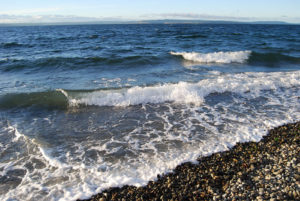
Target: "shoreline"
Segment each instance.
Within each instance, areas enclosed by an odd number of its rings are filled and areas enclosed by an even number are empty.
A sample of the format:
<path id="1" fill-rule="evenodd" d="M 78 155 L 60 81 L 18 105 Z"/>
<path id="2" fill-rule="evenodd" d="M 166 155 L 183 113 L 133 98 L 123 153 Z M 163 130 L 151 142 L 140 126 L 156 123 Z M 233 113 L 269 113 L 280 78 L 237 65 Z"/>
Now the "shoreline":
<path id="1" fill-rule="evenodd" d="M 300 149 L 300 122 L 296 122 L 280 126 L 270 130 L 259 142 L 252 142 L 238 143 L 228 151 L 215 153 L 209 156 L 198 158 L 198 164 L 187 162 L 176 167 L 173 172 L 157 176 L 156 181 L 149 181 L 146 186 L 139 187 L 131 186 L 115 187 L 107 189 L 85 200 L 93 201 L 124 200 L 266 200 L 300 200 L 300 159 L 299 155 Z"/>

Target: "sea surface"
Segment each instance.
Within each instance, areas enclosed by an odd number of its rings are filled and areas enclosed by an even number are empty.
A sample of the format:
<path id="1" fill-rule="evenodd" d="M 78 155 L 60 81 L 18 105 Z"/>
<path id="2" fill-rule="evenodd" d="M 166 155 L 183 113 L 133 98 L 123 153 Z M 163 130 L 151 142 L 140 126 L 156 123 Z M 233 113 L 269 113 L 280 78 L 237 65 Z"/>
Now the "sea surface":
<path id="1" fill-rule="evenodd" d="M 154 180 L 158 174 L 169 172 L 178 165 L 187 161 L 196 162 L 197 156 L 206 156 L 215 152 L 227 150 L 238 142 L 251 141 L 258 141 L 269 129 L 282 124 L 300 120 L 300 26 L 292 25 L 214 25 L 210 24 L 204 25 L 149 25 L 88 25 L 66 26 L 20 26 L 0 27 L 0 200 L 74 200 L 80 198 L 86 198 L 107 188 L 125 185 L 145 185 L 150 180 Z"/>

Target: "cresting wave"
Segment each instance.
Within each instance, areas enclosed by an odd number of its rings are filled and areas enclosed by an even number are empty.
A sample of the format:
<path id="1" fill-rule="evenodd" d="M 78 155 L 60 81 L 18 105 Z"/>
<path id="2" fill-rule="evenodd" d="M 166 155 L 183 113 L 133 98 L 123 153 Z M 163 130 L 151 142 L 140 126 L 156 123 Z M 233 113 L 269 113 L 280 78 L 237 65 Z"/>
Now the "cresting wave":
<path id="1" fill-rule="evenodd" d="M 190 61 L 202 63 L 222 63 L 226 64 L 231 63 L 244 63 L 249 57 L 251 53 L 252 52 L 247 50 L 245 51 L 225 52 L 218 52 L 208 53 L 188 52 L 170 52 L 171 55 L 181 56 L 185 59 Z"/>
<path id="2" fill-rule="evenodd" d="M 74 106 L 79 105 L 115 106 L 125 106 L 149 103 L 157 103 L 170 102 L 194 104 L 198 105 L 201 104 L 206 96 L 212 93 L 217 93 L 230 92 L 242 94 L 246 92 L 251 92 L 255 94 L 259 93 L 262 90 L 275 90 L 281 87 L 287 87 L 300 86 L 300 71 L 284 73 L 244 73 L 233 75 L 232 74 L 220 76 L 213 79 L 205 79 L 195 83 L 180 82 L 176 84 L 166 84 L 157 86 L 145 87 L 135 87 L 128 89 L 117 91 L 97 91 L 89 93 L 78 94 L 77 98 L 72 98 L 68 97 L 70 105 Z"/>
<path id="3" fill-rule="evenodd" d="M 165 54 L 163 55 L 151 55 L 145 56 L 141 55 L 121 56 L 116 57 L 112 55 L 111 56 L 77 57 L 55 57 L 35 58 L 27 59 L 5 58 L 0 58 L 0 70 L 6 72 L 27 70 L 30 69 L 47 71 L 57 69 L 63 70 L 88 68 L 92 67 L 108 69 L 119 69 L 121 65 L 122 68 L 141 67 L 151 64 L 158 64 L 163 63 L 167 60 L 173 57 L 167 58 Z M 279 65 L 283 63 L 294 64 L 300 64 L 300 58 L 278 53 L 260 53 L 246 50 L 244 51 L 222 52 L 201 53 L 197 52 L 170 52 L 170 55 L 179 56 L 183 57 L 183 59 L 193 62 L 198 63 L 211 64 L 209 63 L 221 64 L 240 63 L 238 64 L 247 63 L 253 66 L 257 64 L 269 67 Z"/>
<path id="4" fill-rule="evenodd" d="M 256 73 L 225 74 L 211 79 L 205 79 L 195 83 L 181 82 L 174 84 L 166 84 L 153 86 L 125 88 L 105 90 L 79 90 L 77 91 L 58 89 L 54 91 L 18 94 L 8 94 L 0 98 L 0 108 L 28 107 L 33 105 L 51 108 L 64 109 L 69 107 L 90 106 L 123 106 L 136 105 L 150 103 L 157 103 L 170 102 L 201 105 L 207 95 L 214 93 L 220 93 L 229 92 L 241 94 L 246 94 L 250 92 L 253 95 L 258 94 L 263 90 L 276 90 L 282 87 L 288 88 L 300 86 L 300 71 L 295 71 L 293 72 Z"/>
<path id="5" fill-rule="evenodd" d="M 282 63 L 299 64 L 300 62 L 300 58 L 282 54 L 280 53 L 261 53 L 245 50 L 246 51 L 220 52 L 205 53 L 193 52 L 170 52 L 171 55 L 180 56 L 181 56 L 186 60 L 198 63 L 217 63 L 221 64 L 238 63 L 261 64 L 268 66 L 275 66 L 278 64 Z"/>
<path id="6" fill-rule="evenodd" d="M 48 92 L 43 92 L 23 93 L 19 93 L 7 94 L 1 97 L 0 98 L 0 109 L 5 109 L 16 108 L 21 107 L 21 108 L 33 106 L 48 108 L 64 109 L 68 107 L 68 101 L 65 96 L 61 92 L 57 91 L 46 91 Z"/>

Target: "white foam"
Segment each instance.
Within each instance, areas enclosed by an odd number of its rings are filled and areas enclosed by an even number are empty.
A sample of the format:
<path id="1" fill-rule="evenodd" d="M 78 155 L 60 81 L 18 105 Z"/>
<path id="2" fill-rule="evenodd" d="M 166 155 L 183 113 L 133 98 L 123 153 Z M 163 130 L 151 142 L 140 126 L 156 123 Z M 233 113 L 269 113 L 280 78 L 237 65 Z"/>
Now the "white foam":
<path id="1" fill-rule="evenodd" d="M 64 168 L 68 167 L 67 165 L 61 162 L 57 159 L 51 156 L 51 151 L 47 150 L 48 149 L 43 148 L 40 146 L 38 146 L 39 150 L 43 157 L 49 164 L 51 166 L 59 168 Z"/>
<path id="2" fill-rule="evenodd" d="M 8 131 L 13 133 L 14 135 L 14 139 L 13 137 L 12 142 L 15 142 L 19 140 L 19 138 L 22 138 L 27 139 L 27 136 L 26 136 L 18 131 L 18 130 L 15 126 L 9 125 L 7 128 Z"/>
<path id="3" fill-rule="evenodd" d="M 67 98 L 68 98 L 68 94 L 65 90 L 61 89 L 56 89 L 56 91 L 60 92 Z"/>
<path id="4" fill-rule="evenodd" d="M 133 87 L 129 89 L 106 91 L 97 91 L 89 93 L 88 92 L 77 95 L 77 97 L 72 97 L 68 96 L 70 105 L 72 106 L 81 104 L 86 105 L 111 106 L 122 106 L 135 105 L 147 103 L 161 103 L 171 101 L 169 102 L 184 103 L 191 103 L 199 105 L 203 102 L 205 97 L 211 93 L 216 93 L 214 92 L 222 93 L 226 91 L 243 94 L 250 91 L 252 95 L 258 95 L 261 90 L 275 90 L 281 87 L 285 87 L 300 86 L 300 71 L 293 72 L 257 73 L 246 73 L 222 75 L 211 79 L 205 79 L 195 83 L 180 82 L 176 84 L 167 84 L 155 86 L 143 87 Z"/>
<path id="5" fill-rule="evenodd" d="M 202 63 L 222 63 L 226 64 L 231 63 L 244 63 L 249 57 L 251 53 L 251 51 L 245 50 L 247 51 L 243 51 L 223 52 L 218 52 L 208 53 L 188 52 L 170 52 L 171 56 L 172 55 L 182 56 L 185 60 Z"/>
<path id="6" fill-rule="evenodd" d="M 30 162 L 34 165 L 33 158 L 37 159 L 46 165 L 42 168 L 27 172 L 20 185 L 11 189 L 4 195 L 0 195 L 0 200 L 18 199 L 29 200 L 57 200 L 66 201 L 86 198 L 107 188 L 125 185 L 145 185 L 150 180 L 155 180 L 158 174 L 169 172 L 179 164 L 188 161 L 196 162 L 198 155 L 206 156 L 215 152 L 227 150 L 238 142 L 251 141 L 258 141 L 271 128 L 286 123 L 293 122 L 300 119 L 299 102 L 300 70 L 295 72 L 267 73 L 244 73 L 233 75 L 225 75 L 217 74 L 217 77 L 194 83 L 181 82 L 176 84 L 169 84 L 147 87 L 135 87 L 128 89 L 109 91 L 100 91 L 80 94 L 75 98 L 71 92 L 65 96 L 81 104 L 112 105 L 121 105 L 138 104 L 151 102 L 164 104 L 153 105 L 146 104 L 133 108 L 139 112 L 134 114 L 131 118 L 138 120 L 136 124 L 132 124 L 122 130 L 122 121 L 126 119 L 120 109 L 115 113 L 111 109 L 104 122 L 109 122 L 108 127 L 99 120 L 101 113 L 81 116 L 77 112 L 72 120 L 72 114 L 57 116 L 52 116 L 48 119 L 59 119 L 59 123 L 53 122 L 53 134 L 62 131 L 66 133 L 66 142 L 56 146 L 48 147 L 31 139 L 24 153 L 28 153 L 24 159 L 18 157 L 17 161 L 5 164 L 3 174 L 6 174 L 9 170 L 26 168 L 25 164 Z M 226 91 L 238 93 L 246 98 L 235 98 L 231 95 L 224 95 L 231 98 L 229 102 L 221 101 L 215 104 L 207 103 L 204 98 L 209 94 L 216 92 L 222 93 Z M 107 155 L 111 156 L 120 150 L 119 145 L 115 147 L 111 144 L 123 144 L 127 144 L 123 148 L 138 154 L 134 156 L 130 156 L 123 161 L 115 154 L 116 160 L 104 160 Z M 85 153 L 92 150 L 97 150 L 105 155 L 98 155 L 96 159 L 86 158 L 95 162 L 86 162 Z M 85 138 L 76 142 L 68 134 L 74 132 L 87 133 Z M 111 134 L 111 138 L 104 140 L 102 135 L 112 131 L 117 128 L 118 137 Z M 201 103 L 200 107 L 196 105 L 163 103 L 167 101 L 190 103 Z M 85 127 L 78 126 L 78 119 L 83 122 L 88 122 L 89 132 L 86 132 Z M 7 127 L 11 133 L 17 136 L 24 131 L 16 133 L 17 125 L 13 127 Z M 24 123 L 32 127 L 31 120 L 39 124 L 39 119 L 33 120 L 24 117 L 28 121 Z M 178 148 L 173 144 L 176 140 L 182 142 L 182 147 Z M 195 130 L 199 127 L 203 127 L 206 134 L 203 140 L 201 130 Z M 167 151 L 159 151 L 158 145 L 163 145 L 167 147 Z M 259 98 L 263 98 L 264 104 L 254 104 Z M 40 123 L 44 123 L 46 118 L 41 118 Z M 94 135 L 101 135 L 96 141 Z M 163 126 L 154 126 L 155 122 Z M 126 114 L 130 113 L 125 107 Z M 92 130 L 96 132 L 88 135 Z M 56 111 L 53 115 L 59 115 Z M 19 141 L 24 137 L 18 137 Z M 147 149 L 152 151 L 147 153 Z"/>

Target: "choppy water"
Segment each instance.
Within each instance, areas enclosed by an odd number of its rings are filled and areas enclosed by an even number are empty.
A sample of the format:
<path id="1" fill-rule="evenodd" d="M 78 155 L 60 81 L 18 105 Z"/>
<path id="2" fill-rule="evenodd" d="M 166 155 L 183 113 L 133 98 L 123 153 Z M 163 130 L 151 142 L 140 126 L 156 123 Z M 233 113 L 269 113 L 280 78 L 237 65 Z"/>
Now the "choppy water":
<path id="1" fill-rule="evenodd" d="M 106 188 L 128 184 L 140 186 L 155 178 L 159 174 L 170 171 L 179 164 L 186 161 L 194 161 L 197 157 L 228 149 L 238 142 L 258 140 L 271 128 L 281 124 L 300 120 L 300 26 L 256 25 L 83 25 L 71 26 L 0 27 L 0 200 L 74 200 L 78 198 L 86 198 Z"/>

